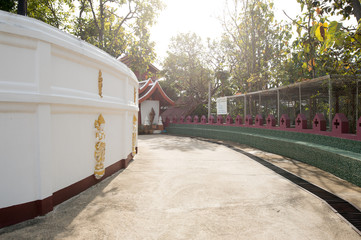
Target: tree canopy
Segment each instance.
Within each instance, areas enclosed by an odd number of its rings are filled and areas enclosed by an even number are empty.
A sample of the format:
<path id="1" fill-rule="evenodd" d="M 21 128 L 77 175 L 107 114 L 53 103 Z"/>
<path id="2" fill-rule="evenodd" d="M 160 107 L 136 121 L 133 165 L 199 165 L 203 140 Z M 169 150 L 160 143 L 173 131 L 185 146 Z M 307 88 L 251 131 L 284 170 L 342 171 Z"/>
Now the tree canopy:
<path id="1" fill-rule="evenodd" d="M 304 70 L 303 78 L 309 78 L 316 77 L 327 74 L 352 74 L 359 73 L 360 59 L 361 36 L 358 25 L 354 26 L 345 26 L 342 20 L 349 18 L 351 12 L 358 12 L 352 6 L 352 1 L 336 1 L 326 0 L 322 1 L 304 0 L 298 0 L 303 11 L 302 15 L 293 21 L 297 28 L 297 36 L 293 46 L 293 51 L 303 63 L 302 66 Z M 342 17 L 341 21 L 331 20 L 330 16 L 338 15 Z M 307 77 L 307 70 L 309 74 Z"/>
<path id="2" fill-rule="evenodd" d="M 227 55 L 229 69 L 233 79 L 238 83 L 239 87 L 238 91 L 246 92 L 264 89 L 274 86 L 280 85 L 280 79 L 288 79 L 286 70 L 281 66 L 286 62 L 287 55 L 290 51 L 288 46 L 291 36 L 290 27 L 274 20 L 273 3 L 266 0 L 242 1 L 234 0 L 231 5 L 233 7 L 228 6 L 228 14 L 223 19 L 223 24 L 225 31 L 224 37 L 226 46 L 226 57 Z"/>
<path id="3" fill-rule="evenodd" d="M 360 0 L 296 0 L 299 4 L 299 15 L 294 19 L 290 19 L 293 24 L 275 21 L 273 0 L 228 0 L 221 21 L 224 27 L 223 35 L 218 39 L 201 39 L 196 33 L 182 33 L 173 37 L 169 46 L 168 55 L 163 63 L 164 80 L 162 84 L 172 98 L 187 97 L 203 103 L 207 101 L 209 85 L 213 97 L 262 90 L 328 74 L 353 74 L 360 73 L 361 39 L 361 9 Z M 147 66 L 155 59 L 154 43 L 150 39 L 150 28 L 155 22 L 157 16 L 164 6 L 161 0 L 28 0 L 27 14 L 72 34 L 102 49 L 115 57 L 127 53 L 132 59 L 131 68 L 141 74 L 147 70 Z M 0 1 L 0 9 L 12 12 L 16 11 L 17 0 Z M 353 24 L 344 24 L 346 19 L 352 20 Z"/>
<path id="4" fill-rule="evenodd" d="M 172 38 L 169 46 L 168 55 L 164 62 L 163 67 L 164 76 L 166 79 L 167 85 L 163 84 L 166 89 L 173 88 L 173 93 L 175 98 L 182 97 L 190 98 L 201 102 L 207 99 L 206 96 L 208 87 L 208 83 L 211 79 L 211 74 L 210 69 L 207 68 L 205 62 L 205 48 L 201 42 L 201 38 L 194 33 L 187 33 L 185 34 L 180 34 Z"/>
<path id="5" fill-rule="evenodd" d="M 116 58 L 123 54 L 127 54 L 132 58 L 131 70 L 142 73 L 147 70 L 148 65 L 155 59 L 154 43 L 150 39 L 150 28 L 155 22 L 157 16 L 164 6 L 161 0 L 27 0 L 27 16 L 35 18 L 47 23 L 55 27 L 70 33 L 100 48 Z M 12 12 L 16 11 L 17 0 L 0 0 L 0 9 Z"/>
<path id="6" fill-rule="evenodd" d="M 329 74 L 342 74 L 346 75 L 360 73 L 361 33 L 359 22 L 361 10 L 359 0 L 296 0 L 299 4 L 299 15 L 294 19 L 290 19 L 293 25 L 275 20 L 272 0 L 231 0 L 225 7 L 225 13 L 221 20 L 224 27 L 224 32 L 221 39 L 204 41 L 194 34 L 181 34 L 173 38 L 169 48 L 168 55 L 164 62 L 164 74 L 165 80 L 162 84 L 172 92 L 174 99 L 181 96 L 200 99 L 203 103 L 207 100 L 208 92 L 207 83 L 211 83 L 211 93 L 214 98 L 223 96 L 262 90 Z M 354 26 L 343 22 L 347 19 L 354 19 Z"/>

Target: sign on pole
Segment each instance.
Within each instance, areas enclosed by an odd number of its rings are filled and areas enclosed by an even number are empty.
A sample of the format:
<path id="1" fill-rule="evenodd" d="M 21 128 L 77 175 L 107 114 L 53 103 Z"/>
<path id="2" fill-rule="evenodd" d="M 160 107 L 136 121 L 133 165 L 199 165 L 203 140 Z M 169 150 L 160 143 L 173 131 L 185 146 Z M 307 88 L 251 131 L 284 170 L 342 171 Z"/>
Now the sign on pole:
<path id="1" fill-rule="evenodd" d="M 217 98 L 217 115 L 226 115 L 227 113 L 227 97 L 223 97 L 221 98 Z"/>

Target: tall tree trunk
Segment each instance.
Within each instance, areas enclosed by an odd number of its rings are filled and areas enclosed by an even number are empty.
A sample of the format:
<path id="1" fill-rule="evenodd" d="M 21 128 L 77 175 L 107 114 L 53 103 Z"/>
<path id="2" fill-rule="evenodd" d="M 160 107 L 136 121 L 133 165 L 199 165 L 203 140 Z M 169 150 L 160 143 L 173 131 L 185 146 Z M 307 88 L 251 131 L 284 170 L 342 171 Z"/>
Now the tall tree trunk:
<path id="1" fill-rule="evenodd" d="M 310 54 L 309 52 L 310 57 L 308 62 L 307 64 L 311 66 L 311 72 L 310 70 L 311 78 L 315 78 L 316 76 L 316 70 L 314 64 L 313 64 L 315 60 L 315 52 L 313 38 L 311 35 L 311 30 L 312 26 L 311 24 L 313 20 L 311 13 L 312 4 L 311 6 L 309 3 L 308 8 L 308 13 L 309 11 L 308 18 L 308 26 L 307 24 L 308 32 L 308 36 L 310 48 Z"/>
<path id="2" fill-rule="evenodd" d="M 335 91 L 335 113 L 339 113 L 340 112 L 339 109 L 339 92 L 337 91 Z"/>
<path id="3" fill-rule="evenodd" d="M 353 8 L 353 13 L 356 17 L 358 24 L 361 18 L 361 5 L 359 0 L 351 0 L 351 4 Z"/>
<path id="4" fill-rule="evenodd" d="M 17 14 L 25 16 L 27 15 L 27 0 L 19 0 L 18 3 L 18 5 Z"/>
<path id="5" fill-rule="evenodd" d="M 85 39 L 83 31 L 83 23 L 81 22 L 82 20 L 82 15 L 85 9 L 85 0 L 82 0 L 80 3 L 80 10 L 78 19 L 79 23 L 79 34 L 78 34 L 82 40 L 86 40 Z"/>
<path id="6" fill-rule="evenodd" d="M 98 33 L 99 46 L 102 46 L 102 42 L 101 43 L 100 39 L 102 40 L 103 38 L 103 31 L 102 31 L 100 26 L 99 25 L 95 11 L 93 5 L 92 0 L 88 0 L 92 13 L 96 28 L 97 28 L 98 32 Z M 100 0 L 100 3 L 102 3 L 102 0 Z M 103 7 L 103 4 L 102 5 Z"/>
<path id="7" fill-rule="evenodd" d="M 99 6 L 100 10 L 100 26 L 99 37 L 99 41 L 101 48 L 104 48 L 104 17 L 105 19 L 104 14 L 104 5 L 103 0 L 100 0 Z"/>
<path id="8" fill-rule="evenodd" d="M 252 69 L 251 71 L 253 75 L 256 71 L 256 58 L 255 41 L 256 43 L 255 35 L 255 31 L 254 14 L 254 6 L 253 4 L 251 11 L 251 39 L 252 57 Z"/>

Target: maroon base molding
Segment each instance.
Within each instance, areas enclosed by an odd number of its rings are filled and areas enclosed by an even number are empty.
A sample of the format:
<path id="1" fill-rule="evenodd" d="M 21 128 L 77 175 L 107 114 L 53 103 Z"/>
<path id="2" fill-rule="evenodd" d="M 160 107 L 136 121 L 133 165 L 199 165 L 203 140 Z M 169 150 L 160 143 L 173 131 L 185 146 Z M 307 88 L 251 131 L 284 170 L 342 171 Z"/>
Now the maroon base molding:
<path id="1" fill-rule="evenodd" d="M 132 154 L 129 154 L 126 159 L 123 159 L 109 166 L 105 169 L 105 173 L 103 177 L 98 180 L 92 175 L 81 180 L 69 186 L 57 191 L 53 193 L 53 195 L 43 199 L 16 205 L 0 209 L 0 228 L 8 226 L 43 215 L 53 210 L 53 207 L 67 200 L 103 180 L 120 170 L 127 168 L 127 167 L 133 158 Z M 136 147 L 136 153 L 138 150 Z"/>
<path id="2" fill-rule="evenodd" d="M 11 225 L 30 219 L 34 218 L 41 215 L 44 215 L 49 212 L 53 210 L 53 205 L 52 196 L 50 196 L 42 200 L 38 200 L 13 206 L 0 209 L 0 217 L 1 215 L 0 224 L 0 228 Z"/>

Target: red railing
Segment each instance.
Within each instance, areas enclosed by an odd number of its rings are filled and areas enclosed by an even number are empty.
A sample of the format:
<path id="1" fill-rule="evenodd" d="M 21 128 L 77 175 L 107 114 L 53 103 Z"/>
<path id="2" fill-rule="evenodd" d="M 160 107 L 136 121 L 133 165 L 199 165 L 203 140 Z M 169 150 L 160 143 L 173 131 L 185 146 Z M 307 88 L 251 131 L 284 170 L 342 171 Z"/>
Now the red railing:
<path id="1" fill-rule="evenodd" d="M 316 114 L 312 122 L 312 127 L 310 130 L 307 126 L 307 120 L 304 114 L 298 114 L 295 120 L 295 126 L 291 128 L 291 120 L 287 114 L 283 114 L 279 121 L 279 125 L 277 127 L 275 117 L 271 114 L 265 120 L 260 114 L 255 117 L 255 120 L 252 115 L 247 115 L 244 119 L 244 124 L 243 119 L 239 114 L 234 120 L 229 114 L 226 118 L 224 123 L 224 117 L 220 115 L 215 119 L 212 115 L 209 119 L 204 115 L 199 119 L 198 115 L 193 117 L 189 116 L 186 117 L 182 116 L 178 119 L 174 116 L 173 119 L 166 118 L 164 124 L 166 128 L 170 123 L 187 124 L 216 125 L 258 128 L 298 132 L 329 136 L 354 140 L 361 141 L 361 117 L 358 119 L 356 129 L 356 134 L 349 134 L 349 122 L 345 115 L 341 113 L 336 113 L 332 121 L 331 131 L 326 131 L 326 120 L 323 114 Z"/>

